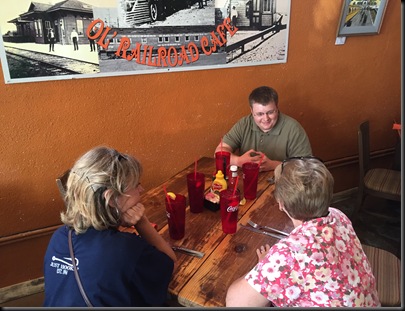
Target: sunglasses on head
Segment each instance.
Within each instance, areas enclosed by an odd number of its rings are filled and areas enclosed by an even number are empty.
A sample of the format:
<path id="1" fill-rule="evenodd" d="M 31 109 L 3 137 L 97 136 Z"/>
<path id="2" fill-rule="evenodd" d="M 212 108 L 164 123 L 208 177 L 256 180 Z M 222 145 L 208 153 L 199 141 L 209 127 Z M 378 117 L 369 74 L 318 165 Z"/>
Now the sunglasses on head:
<path id="1" fill-rule="evenodd" d="M 283 170 L 286 163 L 292 160 L 302 160 L 311 159 L 315 159 L 323 163 L 323 160 L 318 157 L 312 156 L 297 156 L 295 157 L 290 157 L 282 161 L 281 167 L 281 171 L 280 176 L 283 172 Z"/>

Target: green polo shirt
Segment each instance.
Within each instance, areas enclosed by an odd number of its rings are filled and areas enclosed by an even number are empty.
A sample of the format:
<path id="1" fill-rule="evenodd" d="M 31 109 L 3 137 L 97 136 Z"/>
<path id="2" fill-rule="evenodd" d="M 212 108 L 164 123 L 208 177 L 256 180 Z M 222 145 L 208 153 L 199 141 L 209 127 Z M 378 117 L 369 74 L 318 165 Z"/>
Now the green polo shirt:
<path id="1" fill-rule="evenodd" d="M 280 112 L 276 125 L 269 131 L 265 133 L 257 126 L 251 114 L 239 120 L 223 138 L 223 142 L 231 146 L 234 152 L 238 150 L 240 155 L 251 149 L 265 153 L 269 159 L 281 161 L 289 157 L 298 156 L 308 156 L 312 155 L 312 149 L 307 134 L 301 125 L 294 119 Z"/>

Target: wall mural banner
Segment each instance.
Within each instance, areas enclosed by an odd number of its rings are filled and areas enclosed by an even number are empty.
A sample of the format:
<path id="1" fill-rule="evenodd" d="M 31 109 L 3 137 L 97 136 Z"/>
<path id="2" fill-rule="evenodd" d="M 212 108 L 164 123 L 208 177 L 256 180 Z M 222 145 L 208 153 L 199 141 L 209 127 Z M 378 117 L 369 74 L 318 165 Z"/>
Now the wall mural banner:
<path id="1" fill-rule="evenodd" d="M 34 2 L 26 0 L 2 0 L 0 4 L 0 54 L 5 83 L 36 82 L 41 81 L 169 72 L 287 63 L 288 40 L 291 0 L 87 0 L 79 1 L 75 0 Z"/>

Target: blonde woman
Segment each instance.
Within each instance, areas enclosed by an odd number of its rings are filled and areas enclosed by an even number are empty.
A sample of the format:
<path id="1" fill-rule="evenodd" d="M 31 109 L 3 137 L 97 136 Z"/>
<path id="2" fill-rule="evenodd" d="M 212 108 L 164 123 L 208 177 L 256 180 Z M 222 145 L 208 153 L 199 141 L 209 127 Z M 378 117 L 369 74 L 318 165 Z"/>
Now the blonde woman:
<path id="1" fill-rule="evenodd" d="M 61 307 L 83 307 L 87 306 L 102 307 L 126 307 L 163 306 L 167 297 L 167 288 L 173 272 L 176 257 L 170 246 L 152 226 L 145 214 L 145 208 L 140 202 L 140 195 L 143 189 L 140 183 L 142 169 L 140 163 L 133 157 L 107 147 L 96 147 L 80 157 L 71 169 L 67 183 L 66 200 L 68 209 L 60 214 L 64 225 L 55 231 L 49 243 L 44 260 L 45 292 L 44 306 Z M 134 226 L 139 234 L 118 231 L 119 226 L 127 227 Z M 69 235 L 71 239 L 72 253 L 69 248 Z M 74 263 L 78 272 L 76 277 Z"/>

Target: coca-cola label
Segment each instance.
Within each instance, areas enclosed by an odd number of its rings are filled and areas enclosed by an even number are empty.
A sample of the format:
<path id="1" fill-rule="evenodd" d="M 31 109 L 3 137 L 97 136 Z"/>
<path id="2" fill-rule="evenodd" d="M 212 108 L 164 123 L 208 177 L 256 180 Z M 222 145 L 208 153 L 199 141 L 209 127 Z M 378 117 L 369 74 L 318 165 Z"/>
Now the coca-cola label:
<path id="1" fill-rule="evenodd" d="M 228 210 L 226 211 L 230 213 L 238 211 L 238 205 L 234 206 L 228 206 L 226 210 Z"/>

